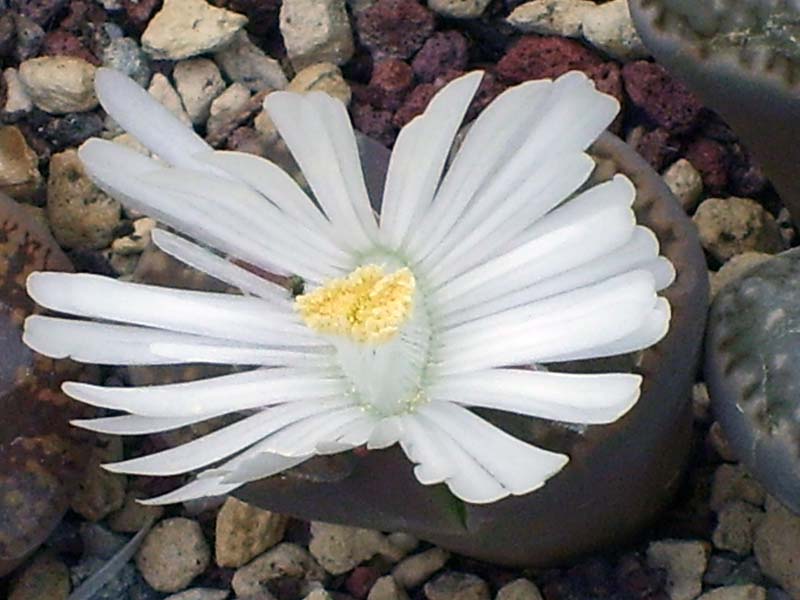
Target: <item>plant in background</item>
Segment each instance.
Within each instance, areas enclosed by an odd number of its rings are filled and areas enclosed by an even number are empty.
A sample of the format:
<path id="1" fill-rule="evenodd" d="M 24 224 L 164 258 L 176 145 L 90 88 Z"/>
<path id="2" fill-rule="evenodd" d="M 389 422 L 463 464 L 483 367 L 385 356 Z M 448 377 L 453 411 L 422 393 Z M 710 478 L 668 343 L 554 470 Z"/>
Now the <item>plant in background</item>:
<path id="1" fill-rule="evenodd" d="M 105 140 L 89 140 L 79 153 L 97 184 L 134 209 L 154 217 L 204 245 L 159 229 L 152 240 L 165 252 L 241 291 L 241 295 L 188 291 L 123 282 L 87 274 L 35 273 L 28 280 L 28 293 L 42 306 L 83 319 L 33 316 L 26 321 L 25 342 L 41 354 L 103 364 L 149 365 L 203 362 L 255 367 L 232 375 L 163 386 L 116 388 L 68 382 L 64 392 L 83 402 L 131 414 L 75 422 L 94 431 L 130 435 L 169 430 L 222 415 L 241 414 L 241 420 L 176 448 L 106 466 L 114 472 L 168 476 L 206 468 L 190 484 L 150 501 L 171 502 L 229 492 L 243 483 L 276 474 L 313 457 L 363 446 L 373 450 L 399 443 L 423 485 L 445 483 L 458 498 L 476 504 L 533 492 L 564 467 L 569 457 L 525 443 L 475 414 L 467 407 L 484 407 L 571 423 L 600 424 L 619 420 L 639 399 L 641 376 L 628 373 L 572 374 L 547 371 L 542 364 L 628 353 L 653 345 L 667 333 L 671 308 L 657 293 L 673 281 L 674 271 L 650 229 L 637 225 L 631 207 L 636 191 L 625 176 L 582 190 L 595 165 L 585 150 L 616 116 L 618 104 L 579 73 L 521 84 L 504 92 L 476 119 L 449 167 L 444 169 L 451 145 L 482 76 L 476 71 L 451 82 L 436 95 L 425 112 L 402 129 L 392 154 L 379 216 L 370 207 L 353 132 L 344 105 L 324 94 L 270 93 L 264 105 L 309 182 L 313 200 L 281 169 L 261 158 L 234 152 L 215 152 L 135 84 L 117 72 L 100 69 L 95 85 L 104 108 L 167 165 Z M 299 295 L 255 273 L 301 277 L 305 287 Z"/>

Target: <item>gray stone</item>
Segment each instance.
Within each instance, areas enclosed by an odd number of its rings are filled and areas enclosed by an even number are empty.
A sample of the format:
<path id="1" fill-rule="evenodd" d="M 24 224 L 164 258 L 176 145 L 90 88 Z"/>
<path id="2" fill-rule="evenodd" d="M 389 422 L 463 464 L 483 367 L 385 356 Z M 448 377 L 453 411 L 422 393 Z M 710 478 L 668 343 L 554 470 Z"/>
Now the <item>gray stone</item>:
<path id="1" fill-rule="evenodd" d="M 22 570 L 12 585 L 8 600 L 66 600 L 69 594 L 70 588 L 69 572 L 65 564 L 50 553 L 44 552 L 39 554 L 26 566 Z"/>
<path id="2" fill-rule="evenodd" d="M 6 100 L 2 110 L 3 115 L 17 116 L 31 111 L 33 107 L 33 103 L 26 89 L 19 76 L 18 70 L 10 67 L 3 71 L 3 76 L 6 88 Z"/>
<path id="3" fill-rule="evenodd" d="M 489 4 L 491 0 L 428 0 L 428 7 L 437 13 L 446 17 L 459 18 L 476 18 L 482 15 Z"/>
<path id="4" fill-rule="evenodd" d="M 671 600 L 693 600 L 702 592 L 702 578 L 707 566 L 710 548 L 706 542 L 698 541 L 664 540 L 650 543 L 647 552 L 647 561 L 650 567 L 666 570 L 667 579 L 666 589 Z"/>
<path id="5" fill-rule="evenodd" d="M 137 584 L 138 579 L 136 570 L 132 564 L 127 563 L 92 596 L 92 600 L 119 600 L 125 598 L 129 598 L 129 594 Z M 78 586 L 101 569 L 107 564 L 107 560 L 96 557 L 85 557 L 70 569 L 70 576 L 73 588 Z"/>
<path id="6" fill-rule="evenodd" d="M 665 172 L 663 176 L 664 181 L 673 193 L 678 199 L 686 212 L 691 213 L 697 207 L 703 192 L 703 184 L 702 177 L 695 167 L 686 158 L 681 158 L 672 164 Z"/>
<path id="7" fill-rule="evenodd" d="M 766 600 L 767 596 L 766 588 L 754 585 L 732 585 L 718 588 L 710 591 L 700 596 L 698 600 Z"/>
<path id="8" fill-rule="evenodd" d="M 270 582 L 280 579 L 288 579 L 297 580 L 301 587 L 301 593 L 306 594 L 316 587 L 315 583 L 324 582 L 326 576 L 323 568 L 315 561 L 313 557 L 300 546 L 289 543 L 282 543 L 235 571 L 231 585 L 237 596 L 244 596 L 268 593 Z"/>
<path id="9" fill-rule="evenodd" d="M 449 571 L 441 574 L 424 585 L 424 592 L 428 600 L 489 600 L 490 596 L 489 588 L 486 582 L 473 574 Z"/>
<path id="10" fill-rule="evenodd" d="M 216 50 L 233 40 L 234 36 L 248 21 L 244 15 L 224 9 L 215 7 L 202 0 L 165 0 L 162 8 L 150 21 L 141 38 L 143 49 L 156 59 L 180 60 Z"/>
<path id="11" fill-rule="evenodd" d="M 92 183 L 85 171 L 76 150 L 71 149 L 52 156 L 47 187 L 47 214 L 55 238 L 62 247 L 89 250 L 105 248 L 111 243 L 115 231 L 121 220 L 121 206 L 118 201 L 108 196 Z M 91 495 L 93 500 L 80 491 L 73 503 L 73 508 L 91 520 L 96 520 L 121 507 L 124 496 L 124 476 L 113 474 L 101 469 L 100 463 L 114 461 L 97 459 L 87 471 L 92 480 L 87 479 L 85 493 Z M 76 501 L 86 509 L 77 508 Z M 96 507 L 90 510 L 86 502 Z M 98 498 L 97 494 L 103 495 L 105 499 Z M 119 459 L 122 454 L 119 446 Z"/>
<path id="12" fill-rule="evenodd" d="M 408 596 L 404 589 L 398 584 L 392 575 L 386 575 L 376 580 L 369 592 L 366 600 L 408 600 Z"/>
<path id="13" fill-rule="evenodd" d="M 336 575 L 344 573 L 348 571 L 377 554 L 394 551 L 385 536 L 378 531 L 317 522 L 311 522 L 311 540 L 309 546 L 310 552 L 323 568 L 330 573 Z"/>
<path id="14" fill-rule="evenodd" d="M 352 56 L 354 51 L 353 38 L 344 0 L 284 0 L 280 12 L 280 28 L 290 61 L 296 70 L 318 62 L 329 62 L 340 65 L 348 61 Z"/>
<path id="15" fill-rule="evenodd" d="M 229 591 L 207 588 L 194 588 L 168 596 L 163 600 L 225 600 L 229 595 Z"/>
<path id="16" fill-rule="evenodd" d="M 29 96 L 36 107 L 51 114 L 62 114 L 92 110 L 98 103 L 93 87 L 96 67 L 83 59 L 69 56 L 47 56 L 27 60 L 19 65 L 19 76 Z"/>
<path id="17" fill-rule="evenodd" d="M 91 556 L 105 559 L 109 559 L 127 543 L 128 539 L 126 536 L 115 533 L 98 523 L 86 522 L 80 524 L 79 532 L 82 543 L 84 556 Z"/>
<path id="18" fill-rule="evenodd" d="M 720 511 L 725 504 L 732 500 L 742 500 L 756 506 L 764 505 L 765 493 L 761 485 L 740 465 L 723 464 L 718 467 L 714 474 L 712 482 L 710 501 L 710 507 L 715 511 Z"/>
<path id="19" fill-rule="evenodd" d="M 151 76 L 151 71 L 148 57 L 134 39 L 127 37 L 113 39 L 104 49 L 102 58 L 104 66 L 117 70 L 126 74 L 142 86 L 147 86 Z"/>
<path id="20" fill-rule="evenodd" d="M 432 575 L 444 566 L 450 556 L 448 552 L 440 548 L 436 547 L 406 558 L 396 565 L 392 572 L 393 577 L 402 586 L 407 589 L 417 587 L 426 581 Z"/>
<path id="21" fill-rule="evenodd" d="M 160 73 L 156 73 L 152 79 L 148 91 L 155 99 L 186 125 L 191 126 L 191 119 L 185 110 L 181 99 L 178 93 L 169 81 L 166 76 Z"/>
<path id="22" fill-rule="evenodd" d="M 719 198 L 709 198 L 700 204 L 693 218 L 698 230 L 702 244 L 709 254 L 722 263 L 736 255 L 748 251 L 756 251 L 768 253 L 777 253 L 783 249 L 783 242 L 776 220 L 761 205 L 749 198 L 730 197 L 725 199 Z"/>
<path id="23" fill-rule="evenodd" d="M 215 557 L 217 565 L 224 567 L 240 567 L 282 540 L 288 520 L 286 516 L 257 508 L 229 496 L 218 513 L 216 523 Z"/>
<path id="24" fill-rule="evenodd" d="M 619 61 L 628 61 L 646 57 L 650 55 L 645 47 L 633 24 L 629 10 L 627 0 L 612 0 L 605 3 L 595 5 L 583 14 L 582 29 L 583 36 L 591 45 Z"/>
<path id="25" fill-rule="evenodd" d="M 740 555 L 746 555 L 751 553 L 755 529 L 760 523 L 764 517 L 763 511 L 749 503 L 737 500 L 729 502 L 722 507 L 717 516 L 718 522 L 712 537 L 713 545 L 722 550 L 728 550 Z"/>
<path id="26" fill-rule="evenodd" d="M 243 84 L 254 92 L 283 89 L 287 84 L 287 78 L 279 62 L 268 55 L 251 41 L 246 32 L 241 31 L 234 37 L 233 41 L 215 54 L 215 59 L 227 77 L 234 82 Z"/>
<path id="27" fill-rule="evenodd" d="M 498 590 L 495 600 L 543 600 L 541 593 L 536 585 L 528 579 L 520 578 L 508 583 Z"/>
<path id="28" fill-rule="evenodd" d="M 507 19 L 509 23 L 522 32 L 571 37 L 580 37 L 584 14 L 590 9 L 594 8 L 595 4 L 589 0 L 532 0 L 516 7 L 511 13 Z"/>
<path id="29" fill-rule="evenodd" d="M 180 61 L 176 65 L 173 72 L 173 78 L 185 109 L 192 123 L 196 125 L 204 124 L 209 116 L 209 111 L 212 101 L 224 91 L 226 86 L 218 67 L 213 61 L 203 58 L 197 58 Z"/>
<path id="30" fill-rule="evenodd" d="M 210 564 L 211 552 L 200 526 L 195 520 L 178 517 L 160 521 L 146 536 L 136 556 L 136 564 L 147 583 L 156 590 L 162 592 L 176 592 L 185 589 L 197 575 L 201 574 Z"/>
<path id="31" fill-rule="evenodd" d="M 800 516 L 793 514 L 774 499 L 769 498 L 766 504 L 766 516 L 756 531 L 754 546 L 755 557 L 764 574 L 773 579 L 794 598 L 800 598 Z"/>

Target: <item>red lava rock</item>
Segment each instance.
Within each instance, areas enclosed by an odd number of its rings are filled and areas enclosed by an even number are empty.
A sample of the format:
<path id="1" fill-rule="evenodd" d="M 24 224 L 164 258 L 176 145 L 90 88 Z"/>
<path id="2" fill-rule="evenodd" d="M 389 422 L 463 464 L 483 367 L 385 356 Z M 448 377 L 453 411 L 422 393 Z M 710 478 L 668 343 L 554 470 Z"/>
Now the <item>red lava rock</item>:
<path id="1" fill-rule="evenodd" d="M 149 21 L 150 18 L 162 4 L 162 0 L 123 0 L 122 6 L 129 23 L 138 30 L 143 30 Z"/>
<path id="2" fill-rule="evenodd" d="M 520 83 L 524 81 L 546 78 L 555 78 L 570 70 L 578 70 L 586 72 L 602 65 L 604 61 L 590 50 L 576 41 L 566 38 L 552 37 L 527 36 L 522 38 L 510 48 L 497 64 L 496 71 L 500 78 L 511 84 Z"/>
<path id="3" fill-rule="evenodd" d="M 67 4 L 69 0 L 10 0 L 11 9 L 16 11 L 43 27 L 51 23 L 56 16 Z"/>
<path id="4" fill-rule="evenodd" d="M 345 586 L 347 590 L 352 596 L 358 600 L 362 600 L 368 596 L 370 590 L 380 575 L 379 571 L 373 567 L 359 566 L 354 569 L 347 578 L 345 582 Z"/>
<path id="5" fill-rule="evenodd" d="M 711 194 L 721 193 L 728 184 L 728 171 L 729 161 L 728 154 L 724 146 L 718 142 L 705 138 L 699 138 L 688 146 L 685 156 L 700 173 L 705 187 Z"/>
<path id="6" fill-rule="evenodd" d="M 396 129 L 392 122 L 393 116 L 391 111 L 377 109 L 368 103 L 356 101 L 352 105 L 351 112 L 355 128 L 367 136 L 387 146 L 391 146 L 393 144 L 397 134 Z"/>
<path id="7" fill-rule="evenodd" d="M 470 120 L 474 118 L 501 93 L 505 90 L 507 86 L 498 80 L 494 74 L 486 71 L 478 89 L 467 112 L 466 119 Z"/>
<path id="8" fill-rule="evenodd" d="M 395 113 L 391 121 L 396 127 L 401 128 L 415 117 L 423 112 L 432 98 L 436 93 L 444 84 L 438 85 L 435 83 L 424 83 L 417 86 L 413 89 L 403 104 Z"/>
<path id="9" fill-rule="evenodd" d="M 61 55 L 77 57 L 99 66 L 101 63 L 83 44 L 79 38 L 73 34 L 60 29 L 46 33 L 42 47 L 42 53 L 48 55 Z"/>
<path id="10" fill-rule="evenodd" d="M 644 133 L 634 144 L 636 150 L 655 170 L 660 172 L 666 165 L 676 158 L 679 147 L 672 139 L 668 131 L 661 128 L 658 128 Z"/>
<path id="11" fill-rule="evenodd" d="M 466 38 L 457 31 L 446 31 L 433 34 L 424 44 L 414 58 L 411 65 L 414 73 L 421 82 L 431 82 L 448 70 L 465 70 L 468 62 L 468 46 Z"/>
<path id="12" fill-rule="evenodd" d="M 369 84 L 365 90 L 369 102 L 378 109 L 395 110 L 400 107 L 414 83 L 412 68 L 406 63 L 398 59 L 388 59 L 375 64 Z"/>
<path id="13" fill-rule="evenodd" d="M 673 133 L 684 133 L 690 131 L 697 123 L 703 107 L 699 100 L 681 83 L 670 76 L 664 68 L 659 65 L 645 61 L 638 61 L 624 65 L 622 72 L 625 88 L 633 103 L 642 109 L 655 123 Z"/>
<path id="14" fill-rule="evenodd" d="M 607 62 L 590 68 L 585 71 L 588 76 L 594 81 L 598 90 L 614 97 L 622 104 L 624 101 L 624 96 L 621 69 L 616 63 L 611 62 Z"/>
<path id="15" fill-rule="evenodd" d="M 428 9 L 414 0 L 379 0 L 375 4 L 357 15 L 356 20 L 361 43 L 377 58 L 410 58 L 433 32 L 435 24 L 434 14 Z"/>
<path id="16" fill-rule="evenodd" d="M 69 6 L 69 13 L 60 21 L 60 28 L 78 34 L 84 33 L 90 30 L 86 25 L 100 25 L 106 21 L 107 17 L 105 11 L 99 4 L 92 1 L 82 0 L 72 0 Z"/>
<path id="17" fill-rule="evenodd" d="M 246 127 L 242 126 L 233 130 L 227 138 L 226 143 L 226 147 L 231 150 L 262 156 L 264 152 L 264 144 L 261 135 L 251 127 Z"/>
<path id="18" fill-rule="evenodd" d="M 768 180 L 759 166 L 753 162 L 748 152 L 738 142 L 728 146 L 731 164 L 729 172 L 731 191 L 736 196 L 750 197 L 763 191 L 767 184 Z"/>

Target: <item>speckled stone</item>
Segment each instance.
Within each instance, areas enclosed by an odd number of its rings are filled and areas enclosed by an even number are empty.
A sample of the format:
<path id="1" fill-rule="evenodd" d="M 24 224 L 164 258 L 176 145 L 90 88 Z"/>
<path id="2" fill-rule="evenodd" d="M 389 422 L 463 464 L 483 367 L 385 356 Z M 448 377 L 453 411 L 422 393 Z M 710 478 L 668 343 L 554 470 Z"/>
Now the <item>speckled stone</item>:
<path id="1" fill-rule="evenodd" d="M 90 521 L 98 521 L 113 512 L 121 508 L 124 502 L 127 480 L 125 475 L 108 472 L 100 466 L 106 463 L 121 461 L 123 457 L 122 443 L 121 438 L 114 436 L 98 436 L 97 442 L 92 452 L 86 474 L 71 502 L 71 509 Z"/>
<path id="2" fill-rule="evenodd" d="M 32 101 L 39 109 L 52 114 L 62 114 L 92 110 L 98 103 L 93 86 L 96 67 L 83 59 L 67 56 L 49 56 L 26 60 L 20 64 L 19 75 Z"/>
<path id="3" fill-rule="evenodd" d="M 498 590 L 495 600 L 543 600 L 541 593 L 536 585 L 528 579 L 520 578 L 506 584 Z"/>
<path id="4" fill-rule="evenodd" d="M 215 53 L 215 59 L 227 77 L 234 82 L 245 85 L 253 92 L 281 89 L 287 86 L 287 78 L 280 63 L 275 59 L 269 56 L 260 48 L 253 43 L 245 31 L 241 31 L 236 35 L 231 43 Z"/>
<path id="5" fill-rule="evenodd" d="M 476 18 L 482 15 L 482 14 L 489 4 L 491 0 L 429 0 L 427 6 L 442 16 L 454 18 Z"/>
<path id="6" fill-rule="evenodd" d="M 324 570 L 305 549 L 297 545 L 289 543 L 282 543 L 235 571 L 231 584 L 238 597 L 254 596 L 270 592 L 270 586 L 278 580 L 287 581 L 294 581 L 304 595 L 325 581 L 326 575 Z"/>
<path id="7" fill-rule="evenodd" d="M 44 181 L 38 169 L 38 157 L 28 144 L 20 129 L 15 126 L 1 126 L 0 131 L 0 191 L 17 200 L 24 201 L 32 201 Z"/>
<path id="8" fill-rule="evenodd" d="M 387 575 L 376 580 L 369 592 L 366 600 L 408 600 L 408 595 L 404 590 L 391 575 Z"/>
<path id="9" fill-rule="evenodd" d="M 352 56 L 354 51 L 353 38 L 344 0 L 283 0 L 280 12 L 280 28 L 290 61 L 297 70 L 315 63 L 328 62 L 339 65 L 348 61 Z"/>
<path id="10" fill-rule="evenodd" d="M 441 574 L 424 585 L 424 592 L 428 600 L 490 600 L 489 588 L 486 582 L 478 576 L 467 573 L 450 571 Z"/>
<path id="11" fill-rule="evenodd" d="M 217 565 L 224 567 L 240 567 L 282 540 L 288 520 L 286 516 L 260 509 L 229 496 L 218 513 L 216 522 L 215 557 Z"/>
<path id="12" fill-rule="evenodd" d="M 69 572 L 65 564 L 53 555 L 46 552 L 37 555 L 22 571 L 12 585 L 8 600 L 66 600 L 69 594 L 70 588 Z"/>
<path id="13" fill-rule="evenodd" d="M 130 491 L 126 495 L 123 504 L 121 508 L 109 515 L 107 522 L 112 531 L 128 533 L 134 533 L 138 531 L 148 523 L 156 521 L 163 513 L 165 509 L 161 506 L 154 506 L 144 505 L 136 501 L 146 496 L 142 492 Z"/>
<path id="14" fill-rule="evenodd" d="M 226 86 L 218 67 L 213 61 L 203 58 L 195 58 L 178 62 L 175 66 L 173 73 L 176 89 L 180 96 L 184 107 L 192 123 L 196 125 L 205 123 L 209 116 L 209 111 L 212 101 L 224 91 Z"/>
<path id="15" fill-rule="evenodd" d="M 718 467 L 714 474 L 711 487 L 710 506 L 713 510 L 718 511 L 728 502 L 732 500 L 743 500 L 755 506 L 762 506 L 766 497 L 764 489 L 741 465 L 735 465 L 723 464 Z"/>
<path id="16" fill-rule="evenodd" d="M 627 0 L 611 0 L 611 1 L 595 5 L 583 15 L 582 24 L 582 33 L 586 40 L 594 47 L 615 59 L 624 62 L 650 56 L 634 26 L 628 7 Z"/>
<path id="17" fill-rule="evenodd" d="M 678 199 L 686 212 L 691 213 L 697 206 L 701 198 L 703 191 L 703 183 L 701 175 L 687 159 L 681 158 L 672 164 L 666 171 L 663 176 L 664 181 L 673 193 Z"/>
<path id="18" fill-rule="evenodd" d="M 586 12 L 596 6 L 591 0 L 533 0 L 519 5 L 512 11 L 507 20 L 512 25 L 520 31 L 527 33 L 536 33 L 544 35 L 557 35 L 569 37 L 580 37 L 583 19 Z"/>
<path id="19" fill-rule="evenodd" d="M 718 513 L 717 517 L 718 521 L 712 536 L 712 541 L 715 547 L 721 550 L 727 550 L 743 556 L 751 552 L 755 530 L 764 518 L 764 514 L 762 510 L 744 501 L 733 501 L 724 505 Z"/>
<path id="20" fill-rule="evenodd" d="M 310 552 L 325 570 L 334 575 L 342 574 L 380 553 L 390 552 L 393 550 L 385 536 L 377 531 L 318 522 L 311 522 L 311 540 L 309 546 Z"/>
<path id="21" fill-rule="evenodd" d="M 33 107 L 33 103 L 19 76 L 18 70 L 10 67 L 3 71 L 3 77 L 5 85 L 5 103 L 2 108 L 2 114 L 13 117 L 17 117 L 31 111 Z"/>
<path id="22" fill-rule="evenodd" d="M 392 572 L 393 578 L 403 587 L 407 589 L 417 587 L 423 583 L 444 566 L 450 556 L 448 552 L 440 548 L 436 547 L 408 557 L 396 565 Z"/>
<path id="23" fill-rule="evenodd" d="M 707 567 L 709 555 L 709 544 L 701 541 L 664 540 L 650 543 L 647 550 L 647 561 L 651 567 L 665 569 L 667 576 L 667 583 L 666 588 L 671 600 L 694 600 L 700 593 L 702 589 L 702 577 Z"/>
<path id="24" fill-rule="evenodd" d="M 765 518 L 757 529 L 754 544 L 754 552 L 759 565 L 765 574 L 776 581 L 794 598 L 800 598 L 800 531 L 800 516 L 793 514 L 773 498 L 769 498 L 766 504 L 767 509 Z"/>
<path id="25" fill-rule="evenodd" d="M 202 532 L 200 525 L 194 520 L 179 517 L 161 521 L 149 532 L 136 556 L 136 564 L 147 583 L 159 592 L 177 592 L 187 587 L 196 576 L 205 571 L 210 562 L 211 552 Z"/>

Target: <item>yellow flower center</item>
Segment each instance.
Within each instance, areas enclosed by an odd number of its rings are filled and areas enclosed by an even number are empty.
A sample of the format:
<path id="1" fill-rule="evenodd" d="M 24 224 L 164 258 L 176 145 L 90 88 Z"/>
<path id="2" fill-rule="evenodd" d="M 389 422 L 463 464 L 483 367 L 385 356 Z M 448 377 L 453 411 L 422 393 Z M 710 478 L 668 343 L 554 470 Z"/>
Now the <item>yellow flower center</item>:
<path id="1" fill-rule="evenodd" d="M 377 344 L 391 341 L 412 312 L 416 281 L 409 268 L 402 268 L 387 275 L 382 267 L 370 264 L 357 268 L 346 277 L 333 279 L 314 291 L 298 296 L 295 301 L 295 307 L 308 327 L 318 332 L 345 336 L 359 342 Z"/>

